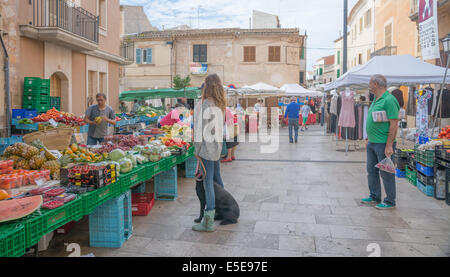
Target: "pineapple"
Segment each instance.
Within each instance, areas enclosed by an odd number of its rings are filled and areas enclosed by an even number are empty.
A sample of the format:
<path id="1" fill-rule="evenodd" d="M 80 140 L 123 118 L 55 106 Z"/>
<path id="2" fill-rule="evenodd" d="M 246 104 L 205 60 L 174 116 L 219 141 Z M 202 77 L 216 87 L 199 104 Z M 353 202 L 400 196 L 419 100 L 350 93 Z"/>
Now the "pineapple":
<path id="1" fill-rule="evenodd" d="M 13 145 L 9 145 L 11 146 L 8 146 L 5 150 L 3 155 L 6 157 L 9 157 L 14 155 L 14 150 L 15 150 Z"/>
<path id="2" fill-rule="evenodd" d="M 40 152 L 39 149 L 33 146 L 28 146 L 24 151 L 23 149 L 22 156 L 26 159 L 30 159 L 34 156 L 39 155 Z"/>
<path id="3" fill-rule="evenodd" d="M 68 165 L 69 164 L 73 162 L 73 160 L 70 155 L 66 155 L 62 156 L 59 160 L 59 161 L 63 167 Z"/>
<path id="4" fill-rule="evenodd" d="M 29 164 L 31 168 L 32 169 L 37 170 L 41 169 L 42 165 L 46 162 L 46 159 L 40 155 L 35 155 L 37 156 L 34 156 L 29 160 Z"/>
<path id="5" fill-rule="evenodd" d="M 37 139 L 38 140 L 34 140 L 31 144 L 33 146 L 39 149 L 44 149 L 45 147 L 41 140 Z"/>
<path id="6" fill-rule="evenodd" d="M 57 156 L 56 158 L 52 153 L 47 150 L 49 149 L 44 148 L 45 157 L 46 159 L 51 161 L 53 160 L 57 160 Z"/>
<path id="7" fill-rule="evenodd" d="M 14 168 L 19 169 L 27 169 L 25 168 L 29 167 L 29 165 L 27 161 L 28 160 L 22 159 L 24 158 L 21 158 L 17 159 L 14 163 Z"/>
<path id="8" fill-rule="evenodd" d="M 50 174 L 53 180 L 58 180 L 60 179 L 60 168 L 61 166 L 59 162 L 57 161 L 48 161 L 44 163 L 41 169 L 43 169 L 50 170 Z"/>
<path id="9" fill-rule="evenodd" d="M 22 158 L 16 155 L 12 155 L 8 157 L 8 160 L 11 160 L 15 162 L 19 160 L 19 159 L 23 159 Z"/>
<path id="10" fill-rule="evenodd" d="M 13 154 L 20 156 L 22 156 L 24 152 L 25 151 L 27 150 L 29 146 L 27 144 L 23 143 L 17 143 L 13 145 L 14 149 L 14 153 Z"/>

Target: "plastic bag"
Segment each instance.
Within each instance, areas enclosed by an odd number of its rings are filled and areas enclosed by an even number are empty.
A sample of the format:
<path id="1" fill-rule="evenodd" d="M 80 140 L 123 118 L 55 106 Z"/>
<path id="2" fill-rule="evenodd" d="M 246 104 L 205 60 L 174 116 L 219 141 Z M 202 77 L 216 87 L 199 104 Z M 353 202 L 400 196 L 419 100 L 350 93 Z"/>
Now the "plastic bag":
<path id="1" fill-rule="evenodd" d="M 375 166 L 376 167 L 383 171 L 394 174 L 396 173 L 396 167 L 392 160 L 390 160 L 392 159 L 387 157 Z"/>

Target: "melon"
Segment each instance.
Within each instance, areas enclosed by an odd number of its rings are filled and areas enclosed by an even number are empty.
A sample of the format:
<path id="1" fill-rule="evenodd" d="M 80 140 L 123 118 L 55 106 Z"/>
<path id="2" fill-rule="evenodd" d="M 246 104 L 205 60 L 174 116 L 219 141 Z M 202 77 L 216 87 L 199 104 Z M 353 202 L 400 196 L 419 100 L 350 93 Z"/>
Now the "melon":
<path id="1" fill-rule="evenodd" d="M 43 201 L 42 196 L 38 195 L 39 196 L 35 196 L 17 199 L 7 200 L 0 201 L 0 223 L 14 220 L 19 219 L 31 214 L 38 209 L 42 205 Z"/>

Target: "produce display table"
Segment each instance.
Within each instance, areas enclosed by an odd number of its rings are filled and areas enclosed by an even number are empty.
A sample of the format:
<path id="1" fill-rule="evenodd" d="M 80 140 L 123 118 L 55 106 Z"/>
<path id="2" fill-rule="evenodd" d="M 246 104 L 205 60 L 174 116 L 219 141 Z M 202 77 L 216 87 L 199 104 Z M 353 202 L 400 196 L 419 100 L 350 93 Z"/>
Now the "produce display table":
<path id="1" fill-rule="evenodd" d="M 92 214 L 95 209 L 110 199 L 117 197 L 129 190 L 138 183 L 144 182 L 152 178 L 156 175 L 184 162 L 189 158 L 194 156 L 194 147 L 190 147 L 188 151 L 180 156 L 171 156 L 154 163 L 149 163 L 138 166 L 132 171 L 128 173 L 120 175 L 116 182 L 97 190 L 78 195 L 77 199 L 70 202 L 58 208 L 51 210 L 42 209 L 24 218 L 5 224 L 0 224 L 0 257 L 19 257 L 24 255 L 27 248 L 29 248 L 38 243 L 42 236 L 57 229 L 70 222 L 80 220 L 83 216 Z"/>

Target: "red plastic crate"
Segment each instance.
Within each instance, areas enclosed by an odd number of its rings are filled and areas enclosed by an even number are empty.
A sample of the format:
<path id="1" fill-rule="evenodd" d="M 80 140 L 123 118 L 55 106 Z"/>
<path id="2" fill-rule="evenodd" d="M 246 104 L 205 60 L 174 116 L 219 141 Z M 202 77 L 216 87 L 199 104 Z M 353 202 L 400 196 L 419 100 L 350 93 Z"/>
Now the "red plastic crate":
<path id="1" fill-rule="evenodd" d="M 152 208 L 154 204 L 154 193 L 132 193 L 132 215 L 135 216 L 147 216 Z"/>

